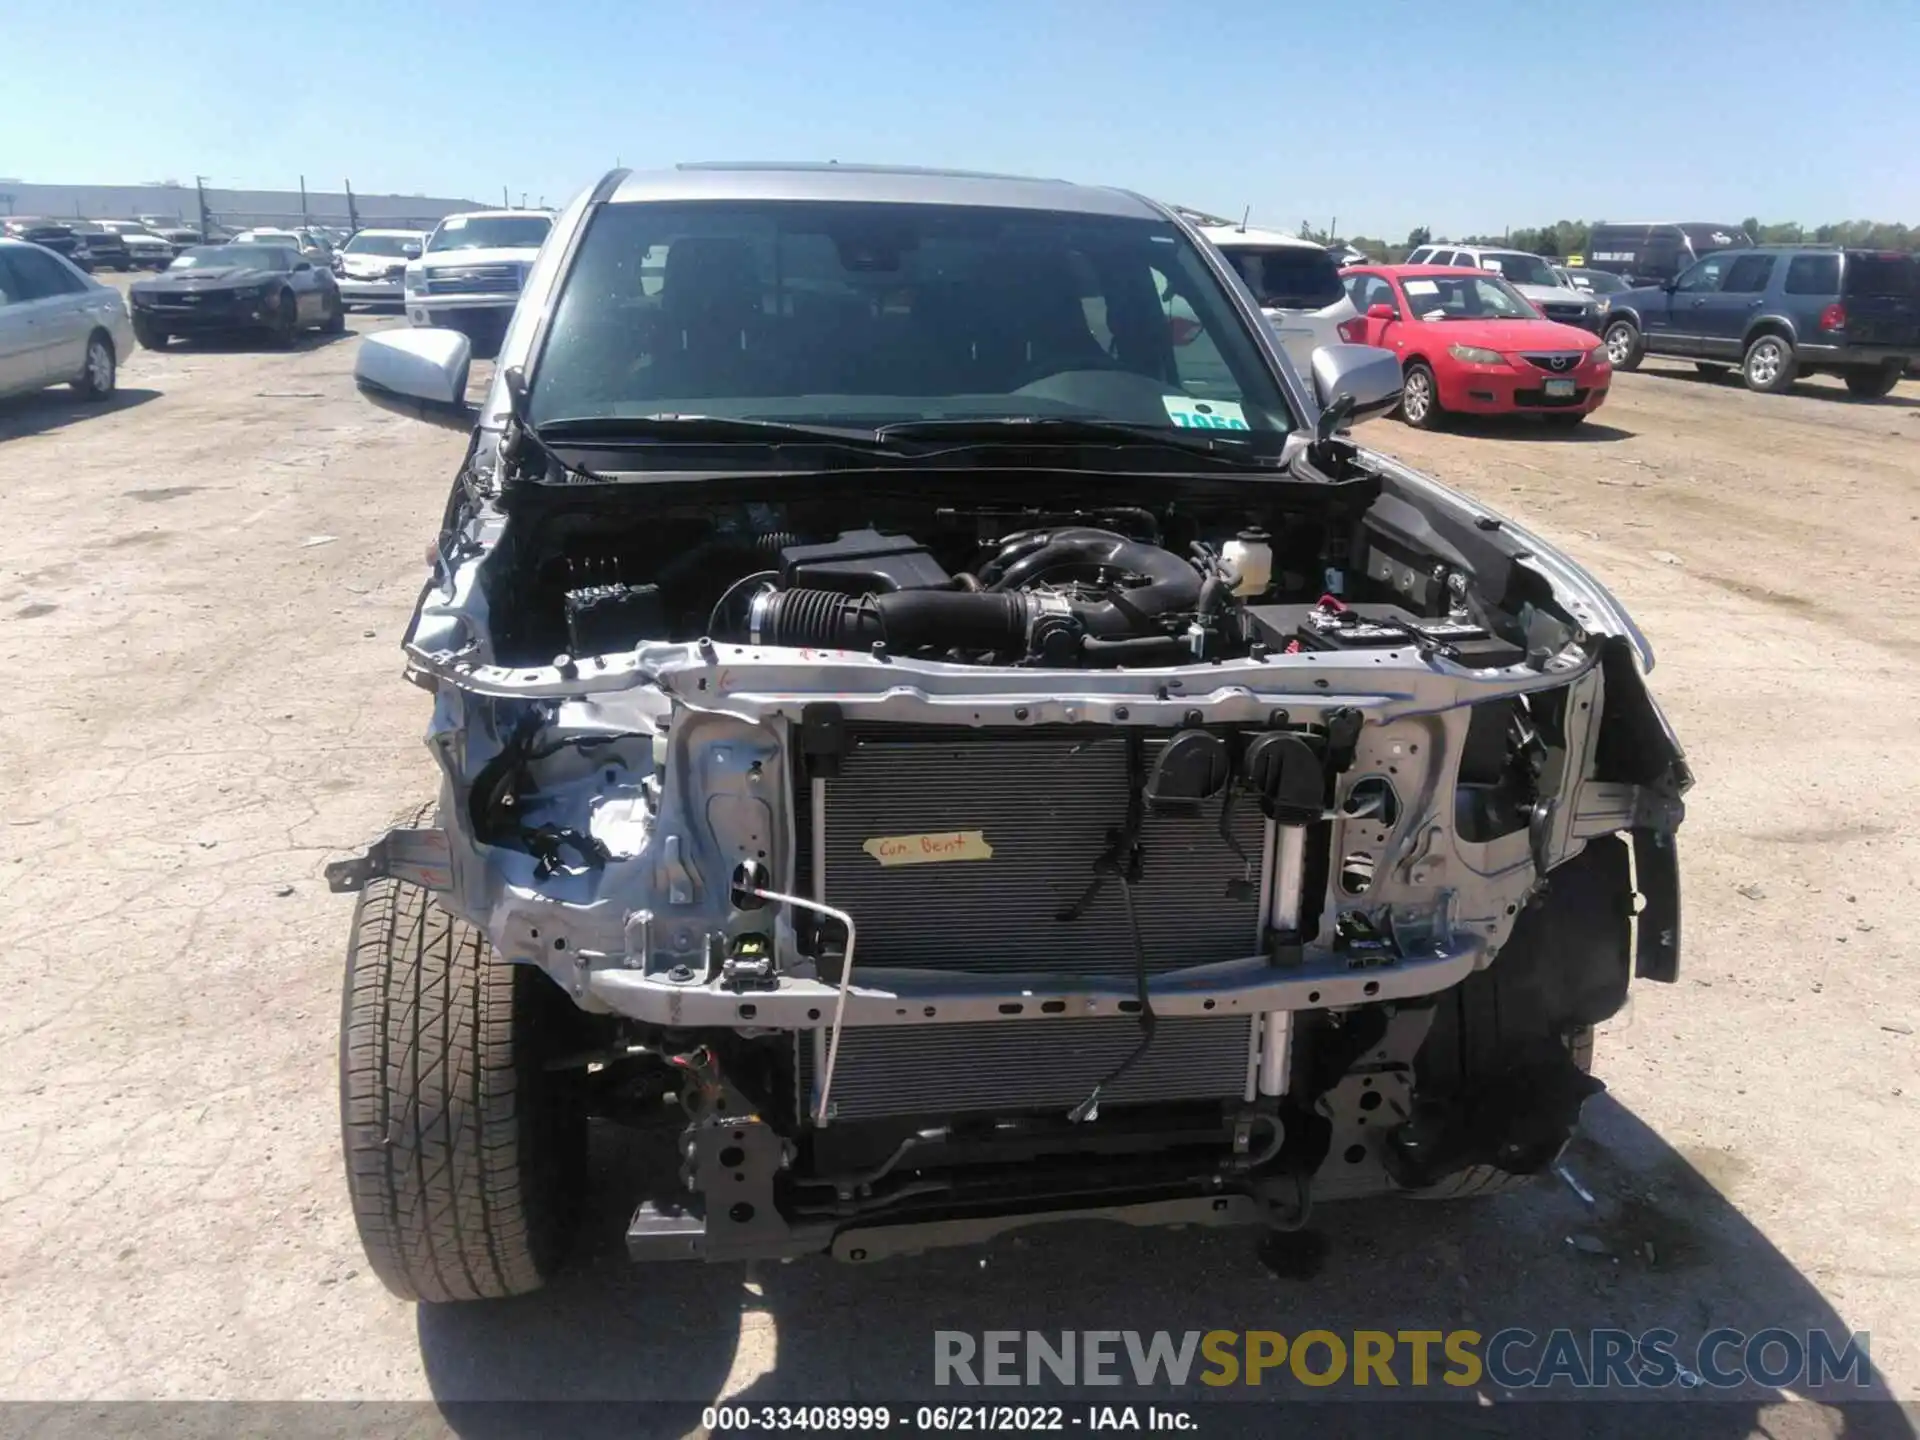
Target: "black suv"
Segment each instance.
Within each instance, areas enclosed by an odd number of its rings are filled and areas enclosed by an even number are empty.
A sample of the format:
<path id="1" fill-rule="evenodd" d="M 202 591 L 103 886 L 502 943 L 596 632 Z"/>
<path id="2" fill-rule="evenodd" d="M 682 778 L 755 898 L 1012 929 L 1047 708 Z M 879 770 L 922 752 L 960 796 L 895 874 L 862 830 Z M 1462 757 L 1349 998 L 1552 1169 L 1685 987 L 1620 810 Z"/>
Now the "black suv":
<path id="1" fill-rule="evenodd" d="M 11 216 L 0 220 L 0 234 L 7 238 L 27 241 L 52 251 L 87 271 L 93 269 L 91 251 L 71 226 L 57 221 L 29 216 Z"/>
<path id="2" fill-rule="evenodd" d="M 1749 389 L 1783 392 L 1800 376 L 1824 372 L 1842 377 L 1851 392 L 1865 396 L 1887 396 L 1920 350 L 1920 258 L 1908 253 L 1823 246 L 1765 246 L 1723 250 L 1706 256 L 1663 285 L 1639 287 L 1613 296 L 1604 337 L 1610 361 L 1619 370 L 1635 369 L 1645 354 L 1691 358 L 1705 374 L 1721 374 L 1737 363 Z"/>
<path id="3" fill-rule="evenodd" d="M 90 255 L 94 268 L 108 268 L 124 273 L 132 268 L 130 255 L 125 241 L 116 233 L 92 222 L 82 221 L 70 227 L 78 243 L 85 246 Z"/>

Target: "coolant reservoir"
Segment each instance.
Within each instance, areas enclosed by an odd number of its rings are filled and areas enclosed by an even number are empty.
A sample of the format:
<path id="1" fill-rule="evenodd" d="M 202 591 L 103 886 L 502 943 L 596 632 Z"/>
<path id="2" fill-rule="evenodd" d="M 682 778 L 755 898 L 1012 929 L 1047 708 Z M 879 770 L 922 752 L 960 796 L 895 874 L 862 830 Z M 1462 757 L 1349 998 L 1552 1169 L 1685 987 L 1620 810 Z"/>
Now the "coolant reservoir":
<path id="1" fill-rule="evenodd" d="M 1234 567 L 1238 577 L 1233 589 L 1235 595 L 1244 598 L 1260 595 L 1267 591 L 1271 583 L 1273 558 L 1269 536 L 1263 530 L 1251 529 L 1243 531 L 1223 547 L 1223 558 Z"/>

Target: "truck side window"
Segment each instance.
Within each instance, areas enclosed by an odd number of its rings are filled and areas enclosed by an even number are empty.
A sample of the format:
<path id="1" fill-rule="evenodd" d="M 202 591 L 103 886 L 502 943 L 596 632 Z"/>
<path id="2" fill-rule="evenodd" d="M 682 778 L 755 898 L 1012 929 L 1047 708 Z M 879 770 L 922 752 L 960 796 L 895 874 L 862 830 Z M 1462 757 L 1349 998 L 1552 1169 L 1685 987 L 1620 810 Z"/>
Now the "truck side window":
<path id="1" fill-rule="evenodd" d="M 1825 296 L 1837 294 L 1840 288 L 1839 257 L 1835 254 L 1811 254 L 1793 257 L 1789 264 L 1784 286 L 1786 293 Z"/>
<path id="2" fill-rule="evenodd" d="M 1757 294 L 1766 291 L 1774 266 L 1776 256 L 1765 254 L 1750 254 L 1736 257 L 1721 287 L 1722 293 Z"/>
<path id="3" fill-rule="evenodd" d="M 1727 268 L 1727 262 L 1724 256 L 1716 255 L 1700 261 L 1681 274 L 1675 287 L 1677 291 L 1688 293 L 1712 292 L 1720 288 L 1720 283 Z"/>

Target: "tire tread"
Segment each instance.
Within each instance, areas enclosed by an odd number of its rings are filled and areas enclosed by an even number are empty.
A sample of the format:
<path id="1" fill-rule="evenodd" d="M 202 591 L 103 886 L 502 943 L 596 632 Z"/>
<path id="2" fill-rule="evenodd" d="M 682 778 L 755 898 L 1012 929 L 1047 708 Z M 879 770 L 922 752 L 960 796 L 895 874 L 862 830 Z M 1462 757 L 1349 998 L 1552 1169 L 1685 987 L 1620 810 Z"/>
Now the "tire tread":
<path id="1" fill-rule="evenodd" d="M 340 1065 L 344 1157 L 355 1219 L 371 1267 L 391 1291 L 405 1298 L 434 1302 L 506 1297 L 541 1287 L 557 1247 L 542 1244 L 541 1222 L 554 1220 L 532 1193 L 537 1179 L 522 1162 L 530 1110 L 516 987 L 546 980 L 495 960 L 481 931 L 447 912 L 424 889 L 384 877 L 367 884 L 356 908 L 344 996 Z"/>

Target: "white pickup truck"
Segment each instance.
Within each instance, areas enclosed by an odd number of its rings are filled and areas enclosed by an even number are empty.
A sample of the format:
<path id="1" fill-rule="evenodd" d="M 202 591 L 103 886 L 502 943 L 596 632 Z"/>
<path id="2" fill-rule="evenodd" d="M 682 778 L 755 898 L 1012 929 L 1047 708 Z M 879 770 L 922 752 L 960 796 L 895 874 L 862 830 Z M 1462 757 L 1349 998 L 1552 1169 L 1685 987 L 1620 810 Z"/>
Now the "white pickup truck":
<path id="1" fill-rule="evenodd" d="M 504 210 L 471 212 L 444 217 L 431 234 L 420 257 L 407 265 L 404 278 L 405 309 L 411 325 L 456 329 L 467 335 L 476 354 L 489 356 L 497 350 L 518 300 L 527 274 L 552 228 L 552 215 L 544 211 Z"/>

